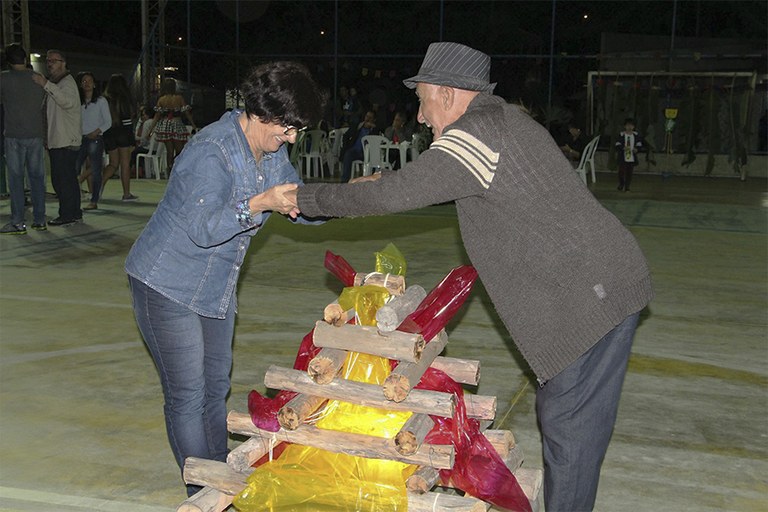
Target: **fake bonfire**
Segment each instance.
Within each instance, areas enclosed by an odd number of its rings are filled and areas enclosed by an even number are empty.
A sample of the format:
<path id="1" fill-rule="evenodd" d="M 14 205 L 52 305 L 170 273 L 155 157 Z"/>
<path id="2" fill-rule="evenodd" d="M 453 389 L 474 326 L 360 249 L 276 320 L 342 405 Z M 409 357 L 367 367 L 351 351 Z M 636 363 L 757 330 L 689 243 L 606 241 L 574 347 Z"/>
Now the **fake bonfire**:
<path id="1" fill-rule="evenodd" d="M 265 374 L 265 386 L 279 391 L 273 399 L 252 391 L 248 399 L 249 414 L 229 412 L 228 429 L 249 439 L 230 452 L 226 463 L 190 458 L 185 461 L 184 481 L 205 487 L 178 507 L 179 511 L 218 512 L 233 506 L 240 512 L 285 511 L 345 511 L 349 512 L 422 511 L 536 511 L 542 476 L 541 470 L 521 468 L 523 456 L 510 431 L 489 429 L 495 417 L 496 397 L 465 393 L 462 384 L 477 386 L 480 362 L 440 356 L 448 341 L 445 326 L 465 301 L 478 274 L 471 265 L 455 268 L 428 294 L 420 285 L 405 286 L 406 262 L 392 243 L 376 255 L 375 273 L 358 273 L 342 257 L 326 252 L 325 265 L 345 286 L 337 301 L 325 307 L 323 317 L 303 339 L 292 369 L 271 366 Z"/>

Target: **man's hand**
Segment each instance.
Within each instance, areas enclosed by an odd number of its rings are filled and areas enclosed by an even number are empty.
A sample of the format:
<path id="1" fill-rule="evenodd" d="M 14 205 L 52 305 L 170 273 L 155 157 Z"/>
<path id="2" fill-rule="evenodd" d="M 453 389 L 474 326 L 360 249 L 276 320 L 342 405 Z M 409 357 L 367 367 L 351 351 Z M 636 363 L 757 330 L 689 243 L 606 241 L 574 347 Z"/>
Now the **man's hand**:
<path id="1" fill-rule="evenodd" d="M 38 85 L 42 87 L 44 87 L 46 84 L 48 80 L 41 74 L 33 71 L 32 76 L 32 80 Z"/>
<path id="2" fill-rule="evenodd" d="M 380 172 L 376 173 L 375 173 L 368 176 L 361 176 L 350 180 L 349 182 L 350 184 L 355 183 L 360 183 L 364 182 L 375 181 L 381 178 L 382 174 Z"/>

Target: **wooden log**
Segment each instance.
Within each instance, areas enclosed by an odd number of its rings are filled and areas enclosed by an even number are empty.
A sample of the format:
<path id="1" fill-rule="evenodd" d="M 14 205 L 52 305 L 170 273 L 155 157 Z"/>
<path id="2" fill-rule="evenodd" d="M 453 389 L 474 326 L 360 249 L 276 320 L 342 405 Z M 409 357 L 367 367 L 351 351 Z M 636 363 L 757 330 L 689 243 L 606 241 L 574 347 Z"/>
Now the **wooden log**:
<path id="1" fill-rule="evenodd" d="M 502 457 L 505 463 L 512 473 L 514 473 L 520 469 L 524 461 L 524 456 L 521 447 L 515 445 L 509 452 L 506 457 Z"/>
<path id="2" fill-rule="evenodd" d="M 464 396 L 468 417 L 483 420 L 493 420 L 495 417 L 497 402 L 496 396 L 477 395 L 465 393 Z"/>
<path id="3" fill-rule="evenodd" d="M 426 297 L 426 292 L 424 288 L 418 285 L 411 285 L 405 291 L 403 295 L 395 297 L 377 310 L 376 315 L 377 327 L 380 332 L 390 332 L 396 330 L 399 325 L 404 321 L 407 316 L 414 312 L 419 305 Z"/>
<path id="4" fill-rule="evenodd" d="M 229 495 L 210 487 L 203 487 L 199 492 L 188 498 L 177 507 L 176 512 L 221 512 L 227 509 L 232 503 L 234 496 Z"/>
<path id="5" fill-rule="evenodd" d="M 425 414 L 413 414 L 406 422 L 394 438 L 394 444 L 397 451 L 402 454 L 407 455 L 415 453 L 422 444 L 425 438 L 434 426 L 434 422 L 430 416 Z"/>
<path id="6" fill-rule="evenodd" d="M 492 429 L 489 429 L 482 432 L 503 460 L 512 449 L 517 445 L 513 434 L 510 430 Z"/>
<path id="7" fill-rule="evenodd" d="M 193 457 L 188 457 L 185 461 L 183 472 L 184 481 L 188 484 L 211 487 L 231 496 L 238 494 L 245 486 L 248 473 L 237 472 L 225 463 Z"/>
<path id="8" fill-rule="evenodd" d="M 490 509 L 490 504 L 475 498 L 436 492 L 429 492 L 422 494 L 408 493 L 408 512 L 484 512 Z"/>
<path id="9" fill-rule="evenodd" d="M 471 385 L 478 385 L 480 376 L 480 361 L 448 357 L 438 356 L 434 361 L 430 367 L 440 370 L 444 372 L 455 381 L 459 383 Z"/>
<path id="10" fill-rule="evenodd" d="M 400 402 L 406 398 L 414 386 L 418 383 L 428 367 L 432 364 L 434 360 L 444 349 L 448 341 L 448 337 L 446 331 L 442 330 L 428 343 L 422 351 L 421 357 L 419 361 L 415 363 L 405 361 L 401 361 L 385 380 L 382 385 L 384 396 L 389 400 Z"/>
<path id="11" fill-rule="evenodd" d="M 406 487 L 409 492 L 420 494 L 429 492 L 440 480 L 439 471 L 429 466 L 420 466 L 406 481 Z"/>
<path id="12" fill-rule="evenodd" d="M 513 474 L 523 463 L 523 457 L 522 450 L 514 444 L 514 437 L 511 431 L 505 430 L 488 430 L 482 432 Z M 408 491 L 419 493 L 423 493 L 431 490 L 439 481 L 439 474 L 437 470 L 428 466 L 420 466 L 406 481 L 406 487 Z M 445 486 L 452 487 L 451 481 Z"/>
<path id="13" fill-rule="evenodd" d="M 538 499 L 543 483 L 543 470 L 534 468 L 519 468 L 514 474 L 523 492 L 532 504 L 532 507 L 535 511 L 538 507 Z"/>
<path id="14" fill-rule="evenodd" d="M 264 383 L 268 388 L 292 391 L 386 410 L 407 411 L 447 417 L 453 417 L 455 405 L 455 398 L 452 394 L 435 391 L 414 389 L 406 399 L 398 403 L 386 400 L 382 394 L 380 385 L 350 381 L 343 379 L 337 379 L 325 385 L 319 385 L 313 382 L 305 372 L 271 365 L 266 371 Z M 470 408 L 468 403 L 467 411 L 477 411 L 488 414 L 488 407 L 487 400 L 477 399 L 472 403 L 479 402 Z M 495 397 L 491 397 L 494 401 L 493 411 L 495 415 Z"/>
<path id="15" fill-rule="evenodd" d="M 391 295 L 399 296 L 403 294 L 406 288 L 404 276 L 386 273 L 372 272 L 370 273 L 356 273 L 354 280 L 354 286 L 372 285 L 379 286 L 386 288 Z"/>
<path id="16" fill-rule="evenodd" d="M 309 362 L 307 372 L 309 376 L 315 383 L 323 385 L 331 382 L 340 371 L 349 352 L 341 349 L 325 347 L 321 349 L 317 355 Z"/>
<path id="17" fill-rule="evenodd" d="M 380 334 L 376 327 L 347 324 L 336 327 L 331 326 L 323 321 L 318 321 L 315 326 L 313 337 L 314 345 L 321 348 L 328 347 L 370 354 L 393 359 L 414 362 L 418 362 L 425 344 L 424 338 L 420 335 L 396 331 L 389 333 Z"/>
<path id="18" fill-rule="evenodd" d="M 442 469 L 452 467 L 454 460 L 454 450 L 452 445 L 437 445 L 423 444 L 415 453 L 408 455 L 399 454 L 389 439 L 361 434 L 352 433 L 321 429 L 310 425 L 303 425 L 292 431 L 281 429 L 277 432 L 271 432 L 260 429 L 253 424 L 249 415 L 231 411 L 227 417 L 228 430 L 231 432 L 256 437 L 260 437 L 267 441 L 274 439 L 275 441 L 288 442 L 323 449 L 327 451 L 368 458 L 394 460 L 410 464 L 429 465 Z"/>
<path id="19" fill-rule="evenodd" d="M 278 410 L 278 423 L 284 428 L 288 430 L 295 430 L 301 424 L 305 422 L 306 418 L 318 410 L 327 399 L 323 397 L 309 395 L 300 393 Z"/>
<path id="20" fill-rule="evenodd" d="M 307 394 L 389 410 L 408 411 L 447 417 L 452 417 L 455 405 L 455 400 L 452 394 L 435 391 L 414 389 L 404 401 L 400 403 L 386 400 L 381 394 L 381 386 L 339 379 L 322 386 L 315 384 L 305 372 L 271 365 L 265 376 L 265 386 L 274 389 L 282 389 Z M 464 396 L 468 417 L 480 420 L 493 420 L 495 416 L 497 400 L 495 396 L 475 395 L 466 393 Z"/>
<path id="21" fill-rule="evenodd" d="M 334 302 L 325 307 L 323 318 L 326 323 L 338 327 L 348 322 L 355 317 L 356 313 L 354 308 L 345 311 L 337 302 Z"/>
<path id="22" fill-rule="evenodd" d="M 250 438 L 229 452 L 227 459 L 227 464 L 234 470 L 240 472 L 246 472 L 256 462 L 276 447 L 276 443 L 271 443 L 261 438 Z"/>

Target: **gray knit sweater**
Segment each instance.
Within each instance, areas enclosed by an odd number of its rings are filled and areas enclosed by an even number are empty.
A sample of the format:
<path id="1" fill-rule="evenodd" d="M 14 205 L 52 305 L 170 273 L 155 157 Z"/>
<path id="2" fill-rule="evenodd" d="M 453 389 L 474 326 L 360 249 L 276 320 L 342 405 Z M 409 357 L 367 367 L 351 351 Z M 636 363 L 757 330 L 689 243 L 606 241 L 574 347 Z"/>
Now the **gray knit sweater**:
<path id="1" fill-rule="evenodd" d="M 373 182 L 350 184 L 308 184 L 298 190 L 298 206 L 305 216 L 348 217 L 398 212 L 454 200 L 464 245 L 498 313 L 525 358 L 541 382 L 551 379 L 584 353 L 627 316 L 642 309 L 654 295 L 647 263 L 632 234 L 609 212 L 601 206 L 580 179 L 545 129 L 519 108 L 487 93 L 476 96 L 463 116 L 454 123 L 416 161 Z"/>

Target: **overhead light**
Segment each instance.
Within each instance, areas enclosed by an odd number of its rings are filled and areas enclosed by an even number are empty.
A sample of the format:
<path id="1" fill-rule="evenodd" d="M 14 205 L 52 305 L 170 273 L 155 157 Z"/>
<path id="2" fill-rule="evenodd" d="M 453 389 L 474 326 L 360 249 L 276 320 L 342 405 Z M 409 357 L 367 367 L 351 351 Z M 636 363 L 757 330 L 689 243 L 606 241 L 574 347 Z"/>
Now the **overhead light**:
<path id="1" fill-rule="evenodd" d="M 167 66 L 163 68 L 165 69 L 163 70 L 168 71 L 178 71 L 178 67 L 171 66 Z"/>

